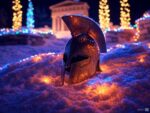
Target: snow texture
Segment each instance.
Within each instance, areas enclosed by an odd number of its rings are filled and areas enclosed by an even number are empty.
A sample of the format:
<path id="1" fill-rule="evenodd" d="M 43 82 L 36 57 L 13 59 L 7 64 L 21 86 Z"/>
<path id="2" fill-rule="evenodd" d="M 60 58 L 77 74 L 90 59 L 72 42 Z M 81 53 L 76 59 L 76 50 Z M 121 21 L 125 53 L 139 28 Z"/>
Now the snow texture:
<path id="1" fill-rule="evenodd" d="M 67 41 L 68 40 L 63 39 L 65 40 L 61 40 L 54 38 L 49 38 L 51 39 L 47 40 L 45 45 L 43 46 L 37 46 L 25 45 L 21 45 L 15 46 L 17 45 L 11 46 L 0 46 L 0 67 L 1 67 L 6 64 L 10 63 L 14 63 L 18 61 L 31 56 L 34 55 L 41 53 L 54 52 L 58 53 L 59 52 L 63 52 L 64 50 L 65 45 Z"/>
<path id="2" fill-rule="evenodd" d="M 5 55 L 0 58 L 3 59 L 7 53 L 7 59 L 1 62 L 1 64 L 4 64 L 13 60 L 12 64 L 1 67 L 0 76 L 0 113 L 125 113 L 150 112 L 150 100 L 149 102 L 150 94 L 150 50 L 148 46 L 149 41 L 139 43 L 125 44 L 124 47 L 120 47 L 112 50 L 106 54 L 101 54 L 101 64 L 102 72 L 97 74 L 92 78 L 81 83 L 74 85 L 68 85 L 66 82 L 64 86 L 60 86 L 60 78 L 62 66 L 62 53 L 57 53 L 63 51 L 62 49 L 65 41 L 59 40 L 56 45 L 54 40 L 52 40 L 53 45 L 48 48 L 42 48 L 32 47 L 28 46 L 24 47 L 23 46 L 19 47 L 15 46 L 10 50 L 11 47 L 0 48 Z M 14 62 L 19 58 L 24 58 L 26 57 L 30 57 L 15 63 Z M 8 55 L 13 55 L 9 52 L 15 52 L 16 57 L 10 56 Z M 30 56 L 41 52 L 45 52 L 38 55 L 31 57 Z"/>

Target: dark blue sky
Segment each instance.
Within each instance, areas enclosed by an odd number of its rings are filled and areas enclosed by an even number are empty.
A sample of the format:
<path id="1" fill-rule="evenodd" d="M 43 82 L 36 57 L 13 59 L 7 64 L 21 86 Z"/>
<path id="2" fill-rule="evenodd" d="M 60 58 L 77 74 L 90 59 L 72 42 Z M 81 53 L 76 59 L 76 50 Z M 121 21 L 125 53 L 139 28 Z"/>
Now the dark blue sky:
<path id="1" fill-rule="evenodd" d="M 42 26 L 46 24 L 51 25 L 51 21 L 50 14 L 49 6 L 55 4 L 59 2 L 63 1 L 65 0 L 32 0 L 35 10 L 35 19 L 36 23 L 35 23 L 37 27 L 38 27 Z M 135 20 L 141 16 L 145 11 L 150 9 L 150 0 L 129 0 L 131 7 L 131 20 L 132 24 L 133 24 Z M 12 8 L 11 10 L 12 4 L 12 0 L 0 0 L 0 17 L 1 17 L 5 17 L 5 19 L 3 19 L 4 25 L 1 24 L 0 27 L 11 27 L 12 21 L 11 23 L 12 15 Z M 111 21 L 115 24 L 119 24 L 119 13 L 120 15 L 119 8 L 119 0 L 108 0 L 110 5 L 111 19 Z M 90 11 L 90 17 L 97 21 L 98 21 L 98 16 L 99 0 L 81 0 L 79 1 L 84 1 L 88 3 L 90 7 L 89 13 Z M 26 18 L 27 0 L 21 0 L 21 2 L 23 5 L 23 12 L 24 10 L 23 19 L 23 25 L 25 25 Z M 3 20 L 0 18 L 0 22 L 1 21 Z"/>

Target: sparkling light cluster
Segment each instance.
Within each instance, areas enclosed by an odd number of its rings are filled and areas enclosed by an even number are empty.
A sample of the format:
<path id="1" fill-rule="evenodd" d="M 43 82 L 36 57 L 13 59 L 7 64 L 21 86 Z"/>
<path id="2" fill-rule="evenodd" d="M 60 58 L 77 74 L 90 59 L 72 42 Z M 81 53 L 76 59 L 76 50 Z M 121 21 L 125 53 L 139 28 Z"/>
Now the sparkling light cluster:
<path id="1" fill-rule="evenodd" d="M 140 37 L 141 32 L 140 31 L 141 27 L 140 29 L 140 23 L 144 23 L 147 24 L 145 23 L 150 21 L 150 14 L 148 13 L 146 13 L 143 15 L 144 16 L 140 18 L 135 21 L 137 26 L 136 30 L 137 30 L 136 36 L 134 37 L 134 41 L 138 41 Z M 145 29 L 146 29 L 146 28 L 145 27 Z"/>
<path id="2" fill-rule="evenodd" d="M 12 19 L 13 23 L 12 28 L 15 30 L 17 30 L 21 28 L 22 26 L 22 13 L 23 13 L 21 9 L 22 9 L 22 4 L 21 6 L 20 0 L 13 0 L 12 4 L 13 2 L 13 7 L 12 8 L 14 12 L 13 13 L 13 21 Z"/>
<path id="3" fill-rule="evenodd" d="M 26 24 L 27 28 L 34 28 L 34 21 L 35 23 L 34 18 L 34 11 L 33 13 L 34 10 L 33 5 L 31 0 L 28 0 L 28 4 L 27 15 L 27 20 Z"/>
<path id="4" fill-rule="evenodd" d="M 102 29 L 103 30 L 105 30 L 109 28 L 110 26 L 110 12 L 108 2 L 108 0 L 100 0 L 99 3 L 99 22 Z"/>
<path id="5" fill-rule="evenodd" d="M 50 29 L 45 30 L 39 29 L 31 29 L 25 28 L 21 28 L 18 30 L 11 29 L 6 28 L 0 29 L 0 36 L 12 34 L 16 35 L 14 34 L 53 34 L 52 30 Z"/>
<path id="6" fill-rule="evenodd" d="M 54 57 L 55 56 L 60 56 L 60 55 L 53 52 L 48 52 L 50 53 L 44 53 L 31 56 L 27 58 L 25 58 L 15 63 L 17 64 L 15 65 L 20 64 L 28 61 L 32 61 L 34 63 L 40 62 L 44 57 L 50 56 Z M 11 64 L 7 64 L 2 67 L 0 67 L 0 70 L 2 70 L 10 66 L 11 66 Z M 39 60 L 35 62 L 35 59 L 38 57 L 40 57 L 40 60 Z"/>
<path id="7" fill-rule="evenodd" d="M 130 19 L 131 21 L 130 16 L 130 3 L 129 5 L 128 0 L 120 0 L 120 6 L 121 4 L 120 11 L 120 23 L 121 27 L 126 29 L 127 28 L 130 26 Z"/>
<path id="8" fill-rule="evenodd" d="M 113 50 L 117 48 L 124 48 L 122 49 L 126 48 L 125 44 L 117 44 L 114 46 L 112 46 L 107 49 L 108 53 L 109 52 L 112 50 Z"/>

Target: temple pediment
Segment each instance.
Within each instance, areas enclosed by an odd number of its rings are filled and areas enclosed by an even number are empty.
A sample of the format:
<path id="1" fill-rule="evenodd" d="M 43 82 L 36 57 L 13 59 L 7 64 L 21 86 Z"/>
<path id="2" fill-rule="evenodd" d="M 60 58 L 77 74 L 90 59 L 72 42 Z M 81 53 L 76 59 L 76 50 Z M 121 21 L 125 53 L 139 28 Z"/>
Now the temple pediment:
<path id="1" fill-rule="evenodd" d="M 63 7 L 74 5 L 82 5 L 87 3 L 83 2 L 80 2 L 71 0 L 67 0 L 62 2 L 61 2 L 57 4 L 50 6 L 50 9 L 53 9 Z"/>

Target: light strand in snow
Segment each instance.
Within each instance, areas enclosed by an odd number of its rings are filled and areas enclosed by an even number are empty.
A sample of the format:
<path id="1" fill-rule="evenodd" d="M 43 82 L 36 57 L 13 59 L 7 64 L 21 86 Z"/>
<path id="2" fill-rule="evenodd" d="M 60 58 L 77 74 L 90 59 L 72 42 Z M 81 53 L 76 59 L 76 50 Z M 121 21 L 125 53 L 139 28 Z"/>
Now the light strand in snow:
<path id="1" fill-rule="evenodd" d="M 0 36 L 4 35 L 8 35 L 11 34 L 9 35 L 14 34 L 14 35 L 17 34 L 29 34 L 27 33 L 32 34 L 53 34 L 52 30 L 51 29 L 43 30 L 45 31 L 38 29 L 32 29 L 22 28 L 17 30 L 6 28 L 2 28 L 4 29 L 0 29 Z"/>

